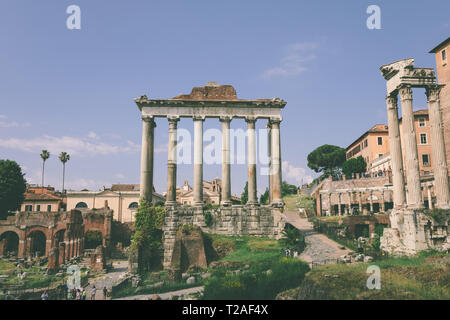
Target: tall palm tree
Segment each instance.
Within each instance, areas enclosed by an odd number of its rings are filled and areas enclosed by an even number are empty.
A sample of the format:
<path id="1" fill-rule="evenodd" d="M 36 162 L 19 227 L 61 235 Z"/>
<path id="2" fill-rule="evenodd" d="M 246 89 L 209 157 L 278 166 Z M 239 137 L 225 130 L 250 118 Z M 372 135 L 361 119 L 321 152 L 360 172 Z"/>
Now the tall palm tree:
<path id="1" fill-rule="evenodd" d="M 46 150 L 42 150 L 42 153 L 40 155 L 43 161 L 42 178 L 42 186 L 41 184 L 42 190 L 44 187 L 44 175 L 45 165 L 45 161 L 50 157 L 50 153 Z"/>
<path id="2" fill-rule="evenodd" d="M 65 171 L 65 166 L 66 162 L 70 160 L 70 156 L 69 154 L 65 152 L 61 152 L 59 156 L 59 158 L 63 165 L 63 173 L 62 190 L 63 194 L 65 191 L 64 187 Z"/>

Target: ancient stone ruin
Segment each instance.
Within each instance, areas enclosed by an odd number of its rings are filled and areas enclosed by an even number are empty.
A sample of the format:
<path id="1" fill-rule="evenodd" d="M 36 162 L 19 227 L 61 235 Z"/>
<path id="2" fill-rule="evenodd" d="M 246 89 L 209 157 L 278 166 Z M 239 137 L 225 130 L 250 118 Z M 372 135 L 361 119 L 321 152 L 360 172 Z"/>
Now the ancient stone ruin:
<path id="1" fill-rule="evenodd" d="M 405 59 L 380 67 L 382 74 L 387 81 L 387 106 L 390 148 L 391 152 L 394 207 L 390 215 L 391 228 L 385 228 L 380 247 L 391 254 L 405 255 L 414 254 L 422 250 L 435 249 L 446 251 L 450 249 L 450 236 L 448 228 L 449 224 L 450 195 L 448 171 L 446 165 L 444 137 L 439 97 L 442 85 L 437 85 L 433 68 L 414 68 L 414 59 Z M 413 116 L 412 88 L 424 88 L 427 97 L 432 139 L 432 160 L 434 168 L 434 186 L 439 218 L 428 213 L 424 206 L 419 168 L 416 134 Z M 401 101 L 404 144 L 403 149 L 400 137 L 397 98 L 399 94 Z M 405 160 L 406 168 L 403 168 L 403 156 Z"/>
<path id="2" fill-rule="evenodd" d="M 59 265 L 65 264 L 72 259 L 81 256 L 84 250 L 84 237 L 87 231 L 99 231 L 102 235 L 102 245 L 107 249 L 110 245 L 111 235 L 112 211 L 106 208 L 105 209 L 89 210 L 73 210 L 65 212 L 19 212 L 14 216 L 10 216 L 5 220 L 0 220 L 0 257 L 5 256 L 15 256 L 20 259 L 31 259 L 37 256 L 48 257 L 48 271 L 57 270 Z"/>
<path id="3" fill-rule="evenodd" d="M 153 162 L 155 117 L 167 118 L 169 126 L 168 161 L 166 205 L 166 214 L 164 226 L 164 268 L 170 268 L 177 232 L 181 226 L 187 224 L 196 225 L 209 232 L 227 235 L 237 235 L 250 234 L 256 236 L 279 238 L 284 227 L 284 219 L 281 212 L 284 205 L 281 193 L 282 178 L 281 173 L 281 157 L 280 136 L 281 110 L 287 103 L 280 98 L 248 100 L 239 99 L 234 88 L 229 85 L 219 85 L 213 81 L 202 87 L 193 88 L 191 93 L 177 96 L 171 99 L 148 99 L 145 95 L 134 100 L 141 111 L 143 127 L 142 138 L 140 191 L 142 198 L 150 202 L 152 198 L 153 180 Z M 209 226 L 205 225 L 202 180 L 203 182 L 203 123 L 206 118 L 218 118 L 222 124 L 222 186 L 220 207 L 214 217 L 214 223 Z M 246 119 L 248 130 L 248 202 L 244 205 L 231 205 L 230 142 L 230 122 L 236 118 Z M 177 124 L 181 117 L 194 119 L 194 182 L 193 186 L 194 206 L 179 205 L 176 200 L 177 138 Z M 266 206 L 260 206 L 257 199 L 256 168 L 256 147 L 255 124 L 258 119 L 266 119 L 269 139 L 269 182 L 270 204 Z"/>

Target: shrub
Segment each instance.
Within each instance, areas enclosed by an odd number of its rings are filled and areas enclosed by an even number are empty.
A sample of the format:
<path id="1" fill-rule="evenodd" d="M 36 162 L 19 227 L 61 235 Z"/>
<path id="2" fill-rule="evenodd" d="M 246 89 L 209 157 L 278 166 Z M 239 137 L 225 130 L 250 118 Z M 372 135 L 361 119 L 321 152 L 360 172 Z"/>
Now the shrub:
<path id="1" fill-rule="evenodd" d="M 213 216 L 211 212 L 207 211 L 206 211 L 203 213 L 204 215 L 205 224 L 209 227 L 211 227 L 213 223 Z"/>
<path id="2" fill-rule="evenodd" d="M 305 275 L 309 270 L 309 266 L 304 262 L 296 259 L 288 258 L 282 258 L 269 265 L 271 272 L 267 272 L 260 268 L 255 268 L 246 272 L 235 275 L 227 275 L 226 270 L 222 269 L 214 272 L 211 278 L 207 281 L 202 298 L 206 300 L 242 300 L 246 299 L 255 300 L 262 299 L 267 300 L 274 299 L 279 292 L 299 286 Z"/>

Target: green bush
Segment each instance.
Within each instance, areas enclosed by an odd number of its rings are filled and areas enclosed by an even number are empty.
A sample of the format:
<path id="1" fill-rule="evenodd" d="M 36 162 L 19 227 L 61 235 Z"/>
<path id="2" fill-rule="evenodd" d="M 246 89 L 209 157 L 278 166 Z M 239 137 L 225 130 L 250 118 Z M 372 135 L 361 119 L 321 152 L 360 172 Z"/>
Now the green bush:
<path id="1" fill-rule="evenodd" d="M 213 223 L 213 216 L 211 212 L 207 211 L 206 211 L 203 213 L 204 215 L 205 224 L 209 227 L 211 227 Z"/>
<path id="2" fill-rule="evenodd" d="M 215 271 L 210 279 L 206 283 L 202 299 L 207 300 L 243 300 L 247 299 L 254 300 L 273 300 L 279 292 L 287 290 L 299 286 L 305 275 L 309 271 L 309 267 L 305 262 L 291 258 L 283 258 L 268 265 L 259 266 L 237 275 L 227 275 L 226 270 L 222 269 Z M 270 266 L 270 273 L 264 269 Z"/>

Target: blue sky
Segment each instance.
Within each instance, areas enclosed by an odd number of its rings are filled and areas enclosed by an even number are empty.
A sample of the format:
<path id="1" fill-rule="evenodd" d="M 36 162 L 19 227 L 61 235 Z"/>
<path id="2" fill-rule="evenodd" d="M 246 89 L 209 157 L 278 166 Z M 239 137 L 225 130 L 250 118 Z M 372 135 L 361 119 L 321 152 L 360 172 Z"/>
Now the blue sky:
<path id="1" fill-rule="evenodd" d="M 140 114 L 132 99 L 146 93 L 150 98 L 170 98 L 211 81 L 233 85 L 241 99 L 281 97 L 288 102 L 282 114 L 284 119 L 281 126 L 282 154 L 284 165 L 283 179 L 298 185 L 316 175 L 307 168 L 306 155 L 316 147 L 326 143 L 345 147 L 375 123 L 386 123 L 385 100 L 385 82 L 379 71 L 380 66 L 400 59 L 414 57 L 416 66 L 435 67 L 434 56 L 427 52 L 450 35 L 450 1 L 440 1 L 216 1 L 87 1 L 38 1 L 2 0 L 0 8 L 0 157 L 15 160 L 22 166 L 30 183 L 40 183 L 41 175 L 40 149 L 50 149 L 51 157 L 46 164 L 46 183 L 61 188 L 62 166 L 56 156 L 63 150 L 72 155 L 67 167 L 66 187 L 74 189 L 87 188 L 95 190 L 113 183 L 139 183 L 141 127 Z M 165 191 L 168 129 L 167 121 L 159 118 L 155 132 L 155 186 L 158 192 Z M 81 7 L 81 30 L 66 29 L 66 8 L 73 3 Z M 245 183 L 247 170 L 245 165 L 232 165 L 232 192 L 239 195 Z M 373 3 L 381 7 L 381 30 L 368 30 L 366 8 Z M 180 165 L 178 171 L 178 186 L 186 179 L 192 181 L 192 166 Z M 220 165 L 204 167 L 204 179 L 220 177 Z M 416 90 L 414 98 L 415 109 L 427 106 L 423 90 Z M 267 185 L 267 177 L 258 176 L 258 193 L 263 192 Z M 205 128 L 221 128 L 217 120 L 206 120 Z M 192 131 L 193 123 L 184 118 L 178 125 Z M 234 120 L 231 128 L 245 127 L 244 120 Z M 265 128 L 265 121 L 259 121 L 256 128 Z"/>

